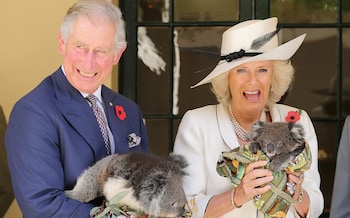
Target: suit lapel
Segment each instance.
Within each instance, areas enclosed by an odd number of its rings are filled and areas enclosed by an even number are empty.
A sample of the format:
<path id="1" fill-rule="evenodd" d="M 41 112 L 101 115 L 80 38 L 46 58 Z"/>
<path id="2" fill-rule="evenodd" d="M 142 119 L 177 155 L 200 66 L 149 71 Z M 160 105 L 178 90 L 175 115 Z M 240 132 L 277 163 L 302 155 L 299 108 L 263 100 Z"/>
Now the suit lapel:
<path id="1" fill-rule="evenodd" d="M 110 129 L 111 130 L 114 137 L 115 145 L 116 149 L 118 146 L 116 145 L 122 145 L 122 143 L 125 143 L 125 138 L 123 141 L 123 138 L 128 134 L 126 133 L 127 129 L 126 126 L 125 128 L 126 122 L 121 121 L 117 116 L 116 113 L 115 108 L 118 104 L 118 95 L 113 92 L 105 87 L 106 86 L 102 86 L 102 92 L 101 92 L 105 107 L 106 111 L 106 115 Z"/>
<path id="2" fill-rule="evenodd" d="M 69 122 L 79 135 L 84 138 L 87 143 L 91 148 L 94 151 L 96 160 L 100 159 L 106 155 L 106 152 L 103 145 L 104 144 L 102 134 L 98 134 L 100 131 L 98 124 L 94 115 L 88 103 L 78 91 L 69 83 L 61 70 L 53 74 L 53 79 L 54 85 L 56 89 L 56 94 L 57 98 L 55 101 L 57 107 L 68 122 Z"/>

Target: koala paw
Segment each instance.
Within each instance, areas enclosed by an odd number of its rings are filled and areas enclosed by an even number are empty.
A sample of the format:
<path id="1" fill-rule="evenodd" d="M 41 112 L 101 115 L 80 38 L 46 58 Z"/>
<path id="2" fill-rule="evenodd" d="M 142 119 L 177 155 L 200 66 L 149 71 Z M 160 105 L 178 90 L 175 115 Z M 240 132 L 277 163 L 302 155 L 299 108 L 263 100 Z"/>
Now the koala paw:
<path id="1" fill-rule="evenodd" d="M 260 148 L 260 146 L 258 142 L 251 142 L 249 146 L 249 150 L 252 154 L 256 154 Z"/>

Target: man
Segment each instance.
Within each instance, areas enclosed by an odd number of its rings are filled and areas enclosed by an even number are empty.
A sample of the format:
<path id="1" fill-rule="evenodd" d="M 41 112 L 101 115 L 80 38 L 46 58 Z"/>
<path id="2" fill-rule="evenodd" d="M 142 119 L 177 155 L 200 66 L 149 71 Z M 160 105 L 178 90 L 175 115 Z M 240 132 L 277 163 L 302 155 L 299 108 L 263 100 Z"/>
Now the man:
<path id="1" fill-rule="evenodd" d="M 350 181 L 350 157 L 349 159 L 350 151 L 350 116 L 347 116 L 344 123 L 341 137 L 338 148 L 336 167 L 333 189 L 331 205 L 330 212 L 330 218 L 341 218 L 350 216 L 350 208 L 347 203 L 350 198 L 350 187 L 349 189 Z"/>
<path id="2" fill-rule="evenodd" d="M 4 139 L 5 133 L 7 126 L 5 115 L 1 106 L 0 104 L 0 171 L 1 175 L 0 184 L 0 217 L 3 217 L 7 211 L 11 204 L 14 198 L 9 171 L 8 168 L 6 153 L 5 154 Z"/>
<path id="3" fill-rule="evenodd" d="M 59 30 L 59 50 L 63 57 L 63 65 L 55 72 L 42 81 L 37 87 L 17 102 L 12 111 L 10 117 L 5 142 L 15 196 L 24 217 L 89 217 L 90 210 L 102 202 L 86 203 L 81 203 L 67 197 L 63 191 L 73 188 L 79 175 L 87 168 L 110 153 L 125 153 L 133 151 L 148 152 L 148 140 L 140 109 L 135 103 L 105 87 L 103 83 L 111 74 L 113 66 L 117 64 L 126 47 L 124 24 L 120 10 L 107 0 L 81 0 L 69 9 Z"/>

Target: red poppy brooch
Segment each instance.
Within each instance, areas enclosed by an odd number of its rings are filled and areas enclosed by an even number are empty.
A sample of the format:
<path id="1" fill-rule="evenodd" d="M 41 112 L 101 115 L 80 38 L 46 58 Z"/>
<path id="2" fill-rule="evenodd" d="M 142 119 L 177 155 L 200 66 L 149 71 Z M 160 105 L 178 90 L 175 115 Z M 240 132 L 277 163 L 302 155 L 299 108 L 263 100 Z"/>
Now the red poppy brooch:
<path id="1" fill-rule="evenodd" d="M 126 119 L 126 113 L 123 107 L 119 105 L 115 106 L 115 111 L 118 118 L 123 121 L 124 120 Z"/>
<path id="2" fill-rule="evenodd" d="M 300 120 L 300 116 L 302 112 L 303 111 L 299 109 L 296 111 L 289 111 L 286 117 L 285 116 L 285 121 L 287 122 L 291 122 L 295 123 Z"/>

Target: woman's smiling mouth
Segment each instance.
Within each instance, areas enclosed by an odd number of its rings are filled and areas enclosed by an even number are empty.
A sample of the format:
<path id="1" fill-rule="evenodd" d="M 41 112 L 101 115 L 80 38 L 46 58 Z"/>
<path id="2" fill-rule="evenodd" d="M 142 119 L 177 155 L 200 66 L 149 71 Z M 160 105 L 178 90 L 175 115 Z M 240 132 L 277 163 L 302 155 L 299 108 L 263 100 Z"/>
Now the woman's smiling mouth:
<path id="1" fill-rule="evenodd" d="M 244 91 L 243 95 L 249 100 L 258 100 L 260 95 L 260 91 L 258 90 L 254 90 L 256 91 Z"/>

